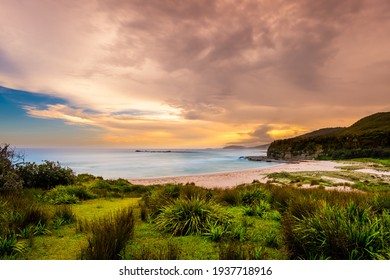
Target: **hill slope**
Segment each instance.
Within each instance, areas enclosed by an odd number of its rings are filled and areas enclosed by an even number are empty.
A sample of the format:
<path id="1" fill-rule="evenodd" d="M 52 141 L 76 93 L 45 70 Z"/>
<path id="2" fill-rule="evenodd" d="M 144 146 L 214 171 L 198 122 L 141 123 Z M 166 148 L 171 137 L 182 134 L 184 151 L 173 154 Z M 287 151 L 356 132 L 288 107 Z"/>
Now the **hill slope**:
<path id="1" fill-rule="evenodd" d="M 324 158 L 341 159 L 363 157 L 390 158 L 390 112 L 383 112 L 374 114 L 361 119 L 349 127 L 345 128 L 332 128 L 322 129 L 297 137 L 272 142 L 267 152 L 267 156 L 272 159 L 295 160 Z"/>

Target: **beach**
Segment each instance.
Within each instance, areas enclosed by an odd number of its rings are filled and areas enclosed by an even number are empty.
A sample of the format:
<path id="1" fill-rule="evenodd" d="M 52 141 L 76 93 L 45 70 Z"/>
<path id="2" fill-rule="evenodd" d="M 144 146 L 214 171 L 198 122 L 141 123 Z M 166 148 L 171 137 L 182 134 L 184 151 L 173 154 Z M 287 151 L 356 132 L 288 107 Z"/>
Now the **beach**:
<path id="1" fill-rule="evenodd" d="M 185 176 L 166 177 L 156 178 L 144 178 L 128 179 L 132 184 L 143 185 L 150 185 L 174 183 L 178 184 L 179 183 L 183 184 L 188 183 L 194 183 L 199 186 L 207 188 L 230 188 L 241 184 L 250 183 L 254 180 L 257 180 L 264 183 L 268 181 L 266 176 L 271 173 L 280 172 L 318 171 L 339 171 L 338 167 L 345 166 L 348 164 L 331 161 L 317 161 L 313 160 L 311 161 L 302 161 L 298 163 L 286 163 L 269 167 L 246 170 L 235 171 L 216 173 Z"/>

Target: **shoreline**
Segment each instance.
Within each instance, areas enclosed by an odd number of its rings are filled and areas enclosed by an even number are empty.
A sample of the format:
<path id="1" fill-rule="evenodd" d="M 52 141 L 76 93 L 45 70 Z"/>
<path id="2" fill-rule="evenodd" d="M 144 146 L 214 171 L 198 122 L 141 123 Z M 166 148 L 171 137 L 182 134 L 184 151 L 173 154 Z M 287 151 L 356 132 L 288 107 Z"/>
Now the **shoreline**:
<path id="1" fill-rule="evenodd" d="M 198 186 L 209 188 L 230 188 L 238 185 L 251 183 L 255 180 L 257 180 L 264 183 L 268 181 L 266 176 L 271 173 L 280 172 L 318 171 L 339 171 L 338 167 L 349 165 L 348 164 L 331 161 L 324 161 L 308 160 L 298 162 L 281 164 L 270 167 L 258 168 L 252 169 L 231 171 L 225 172 L 205 174 L 178 176 L 154 178 L 135 178 L 127 179 L 130 183 L 138 185 L 159 185 L 171 183 L 178 184 L 194 183 Z"/>

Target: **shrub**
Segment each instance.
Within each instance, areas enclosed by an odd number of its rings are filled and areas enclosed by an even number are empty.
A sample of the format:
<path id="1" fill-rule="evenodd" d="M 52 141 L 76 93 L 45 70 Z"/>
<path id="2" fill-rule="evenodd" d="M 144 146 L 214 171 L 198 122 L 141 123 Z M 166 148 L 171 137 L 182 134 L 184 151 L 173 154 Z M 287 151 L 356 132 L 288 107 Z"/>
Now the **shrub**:
<path id="1" fill-rule="evenodd" d="M 264 189 L 257 186 L 258 185 L 253 185 L 255 186 L 248 187 L 241 192 L 241 203 L 244 205 L 252 205 L 260 203 L 260 201 L 271 201 L 271 193 Z"/>
<path id="2" fill-rule="evenodd" d="M 45 161 L 41 164 L 31 163 L 28 162 L 21 164 L 17 167 L 17 171 L 20 177 L 23 181 L 23 186 L 26 188 L 33 188 L 50 189 L 56 186 L 61 185 L 69 185 L 75 182 L 75 176 L 73 172 L 70 168 L 64 168 L 57 162 Z"/>
<path id="3" fill-rule="evenodd" d="M 330 206 L 325 204 L 316 211 L 309 215 L 298 217 L 293 216 L 288 223 L 283 223 L 285 239 L 294 257 L 308 259 L 321 259 L 325 258 L 338 259 L 371 259 L 375 255 L 388 249 L 390 245 L 390 237 L 388 233 L 390 229 L 390 221 L 388 213 L 384 212 L 381 216 L 375 216 L 368 209 L 360 208 L 355 203 L 351 203 L 345 208 L 338 206 Z"/>
<path id="4" fill-rule="evenodd" d="M 90 182 L 96 179 L 96 176 L 90 174 L 82 173 L 83 174 L 78 174 L 76 178 L 76 181 L 79 183 L 85 183 Z"/>
<path id="5" fill-rule="evenodd" d="M 22 186 L 23 181 L 17 173 L 15 169 L 16 165 L 23 160 L 22 156 L 19 154 L 7 144 L 0 146 L 0 192 L 18 192 L 22 189 L 23 185 Z"/>
<path id="6" fill-rule="evenodd" d="M 281 246 L 280 235 L 274 230 L 266 230 L 263 235 L 265 245 L 270 248 L 280 248 Z"/>
<path id="7" fill-rule="evenodd" d="M 201 187 L 195 186 L 195 184 L 191 183 L 189 183 L 181 186 L 180 185 L 179 192 L 179 196 L 182 198 L 187 199 L 200 198 L 206 200 L 207 200 L 211 199 L 212 195 L 212 191 Z"/>
<path id="8" fill-rule="evenodd" d="M 79 202 L 79 198 L 70 190 L 67 187 L 63 186 L 59 186 L 49 191 L 46 195 L 47 200 L 51 203 L 54 204 L 74 204 Z"/>
<path id="9" fill-rule="evenodd" d="M 94 181 L 91 187 L 91 191 L 96 194 L 100 196 L 120 197 L 127 196 L 138 197 L 149 192 L 154 187 L 148 186 L 139 186 L 133 185 L 124 179 L 110 180 L 106 180 L 100 179 Z"/>
<path id="10" fill-rule="evenodd" d="M 58 186 L 52 189 L 46 193 L 46 197 L 48 201 L 54 204 L 74 204 L 79 202 L 79 200 L 84 200 L 93 199 L 97 197 L 97 195 L 92 192 L 87 188 L 84 186 L 71 185 L 69 186 Z"/>
<path id="11" fill-rule="evenodd" d="M 211 225 L 208 230 L 204 235 L 208 237 L 211 241 L 218 242 L 222 240 L 228 232 L 228 227 L 225 225 Z"/>
<path id="12" fill-rule="evenodd" d="M 241 224 L 234 223 L 229 226 L 228 238 L 227 239 L 235 241 L 243 242 L 246 240 L 247 236 L 247 228 Z"/>
<path id="13" fill-rule="evenodd" d="M 133 237 L 135 220 L 131 207 L 117 212 L 109 217 L 100 219 L 90 224 L 90 228 L 93 234 L 88 239 L 88 246 L 82 249 L 81 256 L 83 259 L 98 260 L 112 260 L 121 259 L 121 255 L 128 241 Z"/>
<path id="14" fill-rule="evenodd" d="M 210 227 L 229 223 L 229 216 L 222 207 L 212 201 L 208 201 L 195 197 L 188 199 L 176 199 L 173 203 L 163 207 L 161 211 L 157 216 L 154 221 L 157 227 L 161 230 L 166 231 L 174 235 L 181 235 L 200 234 L 209 232 Z"/>
<path id="15" fill-rule="evenodd" d="M 282 216 L 281 215 L 278 210 L 272 210 L 274 211 L 270 211 L 263 213 L 262 218 L 265 220 L 267 220 L 280 221 Z"/>
<path id="16" fill-rule="evenodd" d="M 179 198 L 180 194 L 180 185 L 169 185 L 160 188 L 153 192 L 145 194 L 142 199 L 142 201 L 147 209 L 149 209 L 150 218 L 154 219 L 161 212 L 164 207 L 172 203 L 174 200 Z"/>
<path id="17" fill-rule="evenodd" d="M 240 189 L 236 187 L 236 188 L 220 190 L 217 190 L 216 189 L 218 202 L 222 203 L 220 204 L 235 206 L 241 204 Z"/>
<path id="18" fill-rule="evenodd" d="M 244 207 L 244 215 L 251 216 L 257 216 L 261 217 L 266 213 L 270 211 L 271 207 L 271 206 L 267 201 L 261 200 L 256 204 L 252 204 L 248 206 Z"/>

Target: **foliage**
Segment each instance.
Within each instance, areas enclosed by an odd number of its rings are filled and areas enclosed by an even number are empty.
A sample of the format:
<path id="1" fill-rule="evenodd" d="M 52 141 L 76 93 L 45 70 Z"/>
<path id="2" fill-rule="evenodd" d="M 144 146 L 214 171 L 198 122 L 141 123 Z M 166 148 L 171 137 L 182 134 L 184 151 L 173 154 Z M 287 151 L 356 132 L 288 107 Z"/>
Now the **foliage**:
<path id="1" fill-rule="evenodd" d="M 177 199 L 182 198 L 186 200 L 190 200 L 193 198 L 198 198 L 207 201 L 211 199 L 212 193 L 209 191 L 191 184 L 181 185 L 182 184 L 174 185 L 169 184 L 160 187 L 154 191 L 145 193 L 142 199 L 145 210 L 143 211 L 148 212 L 151 219 L 155 219 L 157 215 L 161 213 L 164 207 L 173 203 L 173 201 Z"/>
<path id="2" fill-rule="evenodd" d="M 58 205 L 59 204 L 74 204 L 79 202 L 80 201 L 78 197 L 70 190 L 66 187 L 64 186 L 60 186 L 53 189 L 52 189 L 46 194 L 46 198 L 50 203 Z"/>
<path id="3" fill-rule="evenodd" d="M 32 188 L 51 189 L 59 185 L 69 185 L 75 182 L 75 176 L 72 170 L 69 168 L 62 167 L 58 162 L 45 161 L 41 164 L 32 163 L 28 162 L 18 165 L 17 170 L 20 177 L 23 181 L 24 188 Z"/>
<path id="4" fill-rule="evenodd" d="M 20 191 L 23 186 L 22 181 L 19 175 L 15 169 L 15 165 L 22 161 L 22 157 L 20 154 L 16 153 L 14 149 L 10 148 L 11 147 L 7 144 L 2 145 L 4 146 L 0 146 L 0 192 L 11 192 Z"/>
<path id="5" fill-rule="evenodd" d="M 304 215 L 300 217 L 292 216 L 288 217 L 284 224 L 284 234 L 288 245 L 292 253 L 294 258 L 313 259 L 321 259 L 325 258 L 336 259 L 372 259 L 375 254 L 380 255 L 380 252 L 387 252 L 390 245 L 390 237 L 388 233 L 390 230 L 390 221 L 388 212 L 383 212 L 381 216 L 376 216 L 368 209 L 358 207 L 355 203 L 351 203 L 345 208 L 338 206 L 333 206 L 323 203 L 324 204 L 311 214 Z"/>
<path id="6" fill-rule="evenodd" d="M 2 257 L 11 256 L 17 254 L 21 254 L 25 252 L 26 248 L 26 244 L 22 241 L 18 241 L 16 235 L 14 234 L 10 234 L 12 235 L 0 236 L 0 258 Z"/>
<path id="7" fill-rule="evenodd" d="M 149 192 L 154 187 L 144 186 L 139 186 L 133 185 L 124 179 L 108 180 L 98 179 L 92 182 L 90 190 L 97 195 L 101 197 L 114 197 L 118 198 L 126 196 L 129 197 L 138 197 Z"/>
<path id="8" fill-rule="evenodd" d="M 54 218 L 58 221 L 62 221 L 61 224 L 68 224 L 73 223 L 76 219 L 76 217 L 72 210 L 72 208 L 68 205 L 60 205 L 55 208 Z"/>
<path id="9" fill-rule="evenodd" d="M 262 217 L 271 210 L 271 206 L 268 202 L 264 200 L 260 200 L 257 204 L 252 204 L 249 206 L 244 207 L 244 215 L 253 216 L 257 216 Z"/>
<path id="10" fill-rule="evenodd" d="M 311 134 L 288 139 L 274 141 L 270 146 L 267 152 L 267 157 L 278 159 L 311 159 L 315 158 L 330 159 L 372 158 L 379 158 L 386 159 L 390 158 L 390 112 L 378 113 L 367 117 L 360 120 L 351 126 L 347 128 L 337 130 L 324 134 L 317 135 Z"/>
<path id="11" fill-rule="evenodd" d="M 267 202 L 271 200 L 271 193 L 266 190 L 262 188 L 257 184 L 256 184 L 249 186 L 242 190 L 240 197 L 241 203 L 244 205 L 256 205 L 263 202 Z"/>
<path id="12" fill-rule="evenodd" d="M 161 211 L 154 220 L 155 224 L 160 230 L 168 232 L 175 236 L 182 235 L 199 234 L 204 233 L 209 231 L 211 226 L 221 225 L 229 223 L 229 216 L 223 208 L 214 202 L 205 200 L 197 197 L 193 197 L 189 199 L 187 198 L 178 199 L 174 200 L 171 204 L 164 206 Z"/>
<path id="13" fill-rule="evenodd" d="M 99 260 L 113 260 L 120 259 L 127 242 L 133 237 L 135 221 L 132 208 L 129 208 L 119 211 L 108 217 L 102 218 L 90 224 L 92 234 L 88 239 L 88 246 L 82 249 L 81 254 L 82 259 Z"/>

